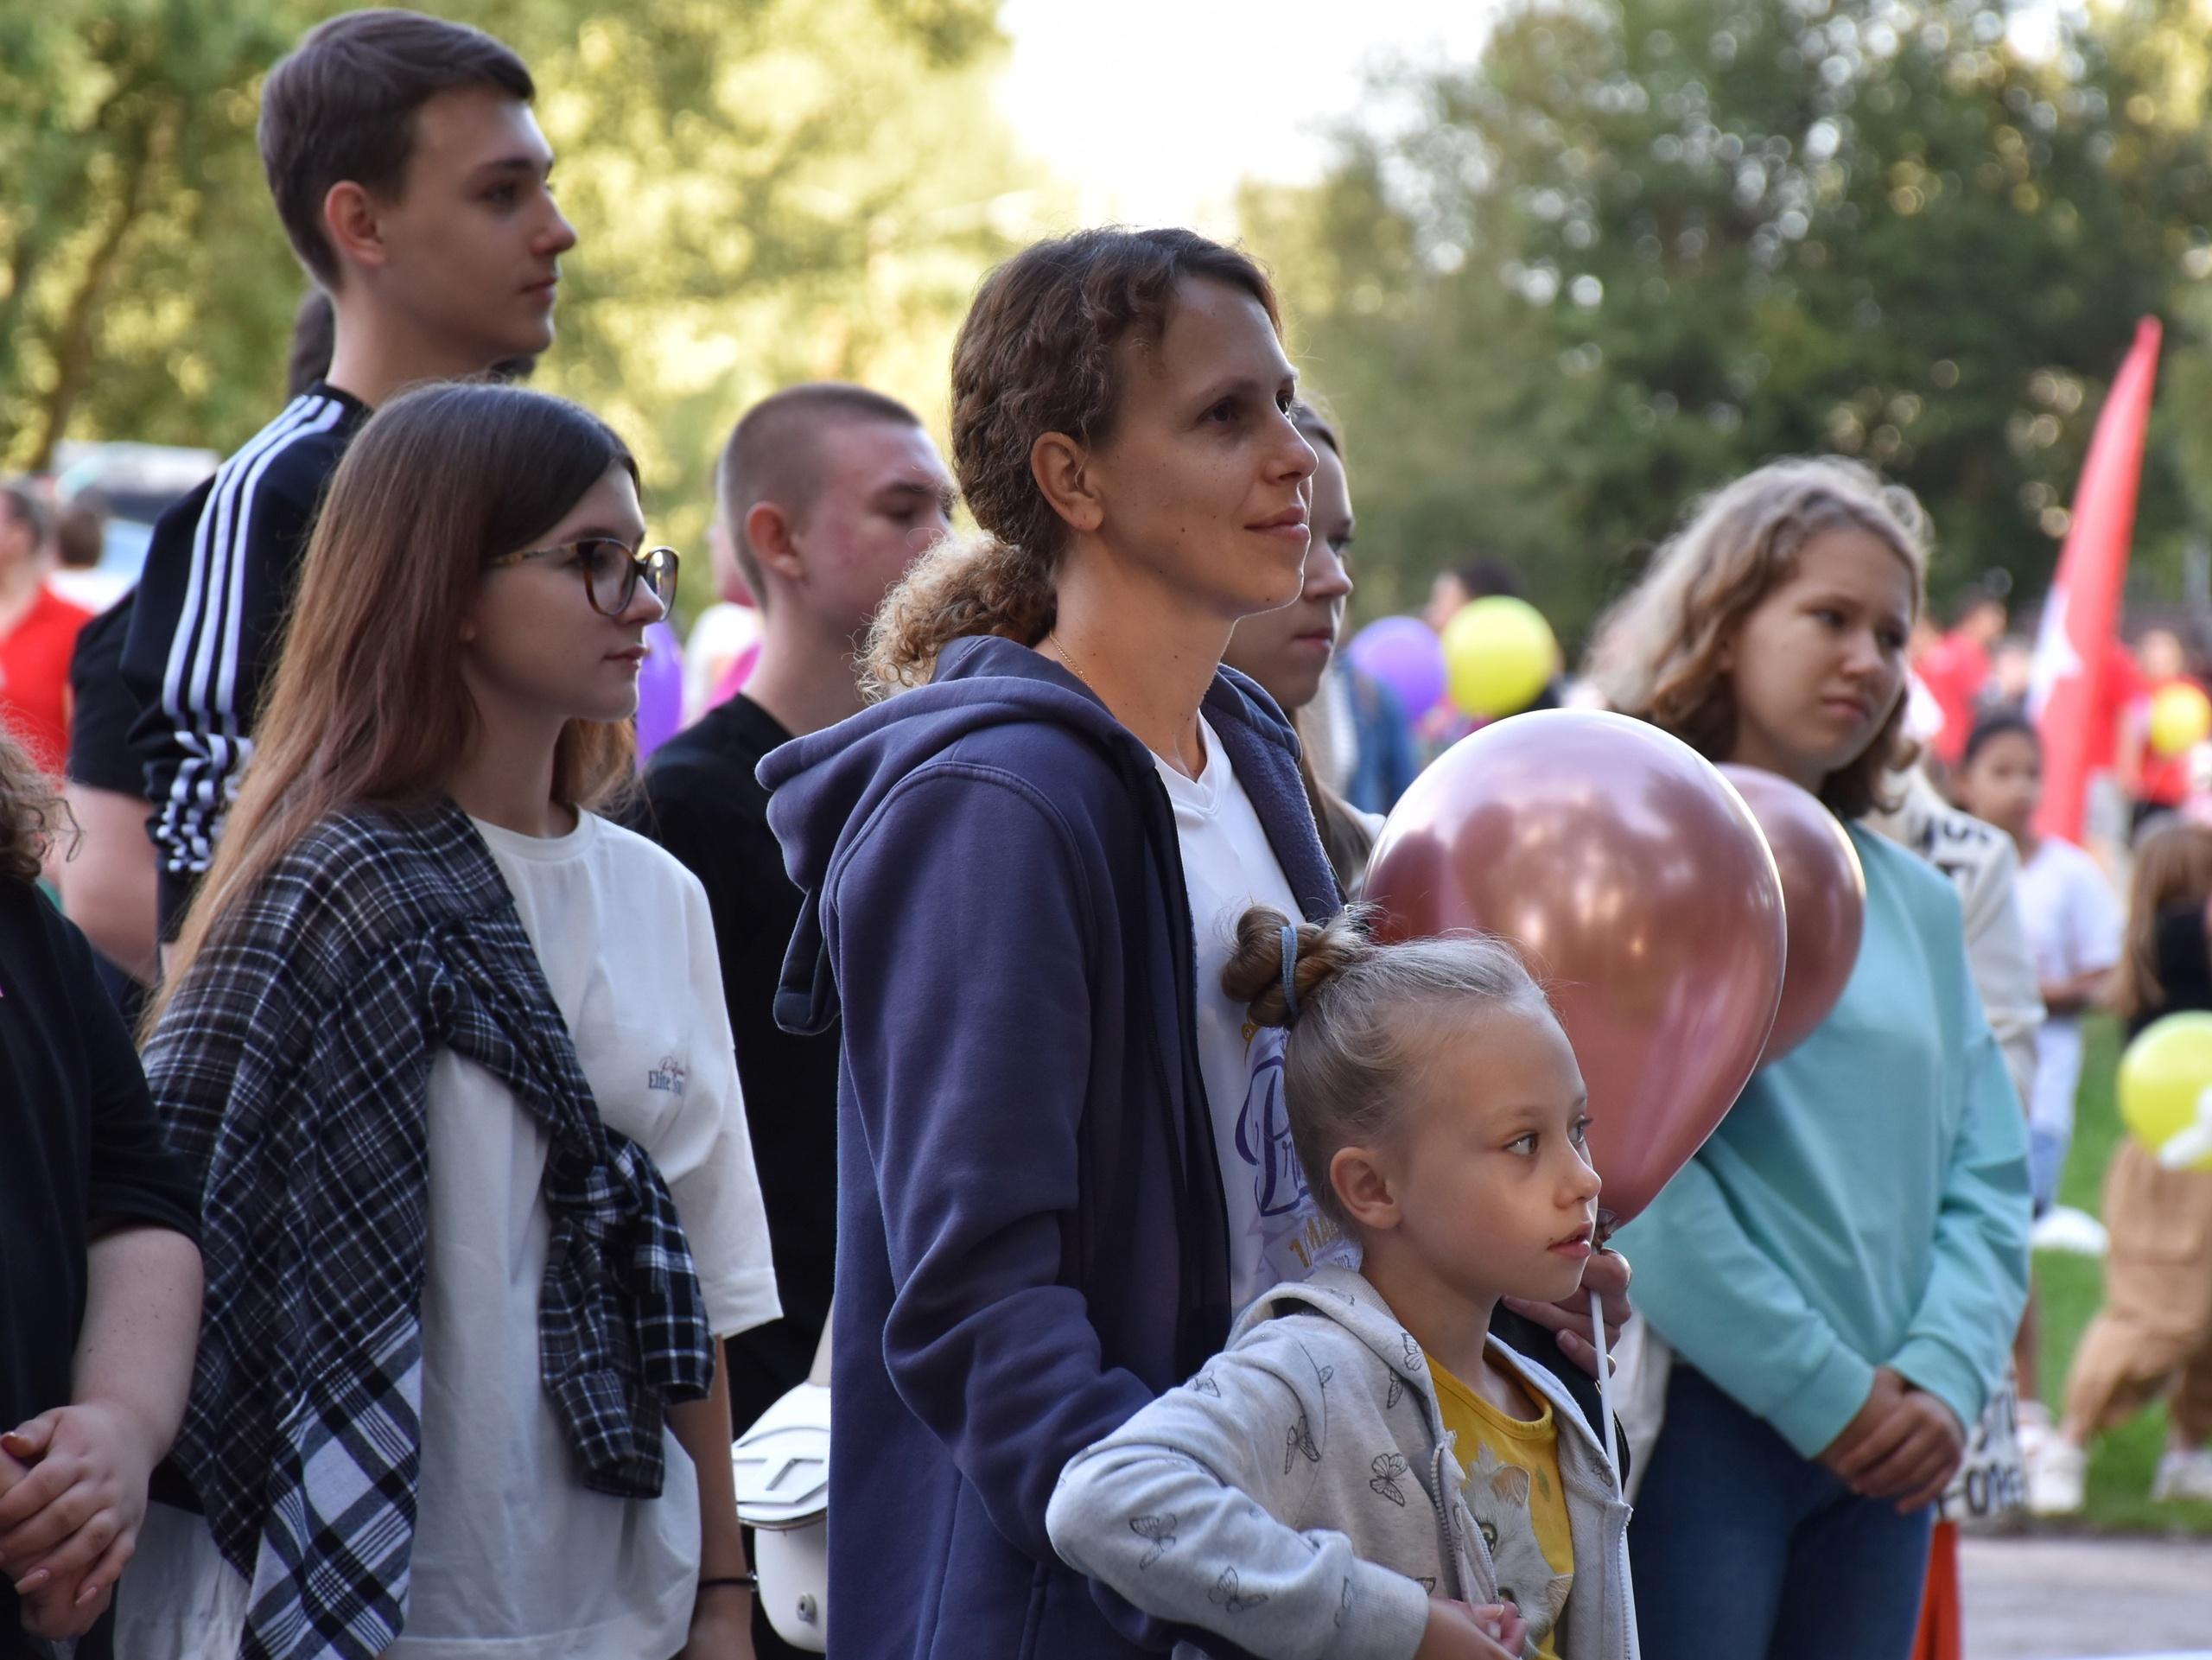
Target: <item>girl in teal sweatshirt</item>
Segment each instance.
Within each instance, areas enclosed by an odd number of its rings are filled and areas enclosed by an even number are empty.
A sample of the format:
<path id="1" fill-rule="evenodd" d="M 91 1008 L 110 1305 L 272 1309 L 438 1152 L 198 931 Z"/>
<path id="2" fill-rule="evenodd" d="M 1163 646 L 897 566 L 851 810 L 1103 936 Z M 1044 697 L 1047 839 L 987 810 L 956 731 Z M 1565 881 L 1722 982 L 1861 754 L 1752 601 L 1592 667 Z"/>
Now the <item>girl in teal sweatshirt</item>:
<path id="1" fill-rule="evenodd" d="M 1593 674 L 1615 707 L 1658 723 L 1714 760 L 1758 766 L 1798 782 L 1845 822 L 1866 875 L 1866 927 L 1858 962 L 1839 1004 L 1803 1044 L 1763 1065 L 1715 1135 L 1618 1240 L 1637 1264 L 1636 1300 L 1678 1357 L 1631 1534 L 1644 1655 L 1662 1660 L 1904 1660 L 1913 1643 L 1933 1510 L 2005 1362 L 2024 1298 L 2029 1205 L 2023 1116 L 1969 977 L 1957 900 L 1939 874 L 1853 822 L 1872 807 L 1900 745 L 1908 633 L 1922 600 L 1926 549 L 1918 504 L 1856 464 L 1816 459 L 1772 463 L 1704 501 L 1603 626 Z"/>

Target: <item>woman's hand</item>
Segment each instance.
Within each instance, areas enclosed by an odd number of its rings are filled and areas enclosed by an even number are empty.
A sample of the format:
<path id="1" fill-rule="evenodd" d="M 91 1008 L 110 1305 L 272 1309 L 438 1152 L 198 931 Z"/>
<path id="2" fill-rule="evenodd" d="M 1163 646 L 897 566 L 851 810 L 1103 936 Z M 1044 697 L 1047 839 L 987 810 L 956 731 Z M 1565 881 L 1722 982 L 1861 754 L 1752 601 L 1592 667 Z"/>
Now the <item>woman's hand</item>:
<path id="1" fill-rule="evenodd" d="M 1455 1600 L 1431 1598 L 1426 1629 L 1413 1660 L 1520 1660 L 1528 1629 L 1512 1604 L 1495 1604 L 1476 1608 Z"/>
<path id="2" fill-rule="evenodd" d="M 78 1610 L 97 1611 L 131 1555 L 146 1511 L 148 1482 L 159 1450 L 151 1434 L 126 1410 L 107 1402 L 86 1402 L 48 1411 L 0 1438 L 0 1450 L 31 1468 L 0 1496 L 0 1568 L 10 1575 L 20 1597 L 51 1613 L 55 1599 L 50 1588 L 75 1584 L 67 1611 L 71 1624 Z"/>
<path id="3" fill-rule="evenodd" d="M 687 1640 L 676 1660 L 754 1660 L 754 1650 L 751 1640 L 752 1595 L 740 1586 L 717 1585 L 702 1587 L 698 1593 Z"/>
<path id="4" fill-rule="evenodd" d="M 1875 1383 L 1866 1405 L 1821 1457 L 1821 1461 L 1862 1498 L 1897 1498 L 1898 1512 L 1908 1514 L 1937 1499 L 1963 1460 L 1966 1434 L 1955 1415 L 1939 1398 L 1907 1383 L 1898 1373 L 1887 1366 L 1877 1369 Z"/>
<path id="5" fill-rule="evenodd" d="M 1632 1273 L 1626 1259 L 1617 1252 L 1603 1249 L 1588 1258 L 1580 1289 L 1573 1297 L 1554 1304 L 1534 1303 L 1511 1297 L 1502 1300 L 1513 1312 L 1554 1332 L 1563 1356 L 1594 1377 L 1598 1372 L 1598 1358 L 1590 1313 L 1590 1294 L 1597 1293 L 1603 1305 L 1609 1358 L 1631 1310 L 1628 1294 Z"/>

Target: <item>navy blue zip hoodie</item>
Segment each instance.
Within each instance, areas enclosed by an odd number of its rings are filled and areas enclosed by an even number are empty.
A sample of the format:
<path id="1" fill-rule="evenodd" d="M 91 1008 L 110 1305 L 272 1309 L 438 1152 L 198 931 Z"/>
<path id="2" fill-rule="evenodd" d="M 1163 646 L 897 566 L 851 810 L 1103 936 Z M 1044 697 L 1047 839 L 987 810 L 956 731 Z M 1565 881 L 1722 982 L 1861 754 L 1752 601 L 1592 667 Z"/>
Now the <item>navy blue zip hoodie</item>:
<path id="1" fill-rule="evenodd" d="M 1229 1330 L 1226 1215 L 1193 1030 L 1194 944 L 1173 813 L 1151 754 L 1077 679 L 1034 651 L 984 636 L 950 646 L 931 684 L 772 753 L 759 769 L 791 875 L 806 896 L 777 1004 L 786 1028 L 820 1031 L 842 1011 L 839 1230 L 834 1342 L 830 1561 L 835 1651 L 872 1660 L 1086 1660 L 1166 1647 L 1176 1636 L 1058 1562 L 1046 1532 L 1046 1504 L 1064 1465 L 1217 1352 Z M 1265 693 L 1224 669 L 1204 707 L 1309 919 L 1327 917 L 1339 901 L 1296 771 L 1294 739 Z"/>

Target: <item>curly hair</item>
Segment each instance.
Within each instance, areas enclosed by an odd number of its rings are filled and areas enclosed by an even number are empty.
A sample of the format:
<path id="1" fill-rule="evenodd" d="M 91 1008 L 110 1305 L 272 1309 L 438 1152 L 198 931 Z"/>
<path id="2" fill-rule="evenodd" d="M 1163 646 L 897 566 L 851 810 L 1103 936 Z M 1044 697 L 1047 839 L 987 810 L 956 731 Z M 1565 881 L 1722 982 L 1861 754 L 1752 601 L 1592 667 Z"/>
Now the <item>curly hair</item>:
<path id="1" fill-rule="evenodd" d="M 53 784 L 14 739 L 0 728 L 0 875 L 28 884 L 38 881 L 47 853 L 67 820 L 67 812 Z"/>
<path id="2" fill-rule="evenodd" d="M 1693 504 L 1683 526 L 1656 552 L 1643 578 L 1599 622 L 1587 672 L 1612 708 L 1656 724 L 1713 760 L 1726 760 L 1737 741 L 1738 711 L 1725 659 L 1745 618 L 1794 572 L 1801 552 L 1819 533 L 1843 525 L 1863 530 L 1892 548 L 1911 574 L 1915 616 L 1923 603 L 1930 527 L 1910 491 L 1885 482 L 1871 468 L 1841 458 L 1812 457 L 1775 461 Z M 1866 751 L 1824 780 L 1820 798 L 1840 817 L 1853 819 L 1884 804 L 1883 782 L 1907 758 L 1901 739 L 1907 700 L 1901 695 Z"/>
<path id="3" fill-rule="evenodd" d="M 1092 446 L 1111 438 L 1122 395 L 1124 341 L 1156 342 L 1165 329 L 1179 286 L 1189 280 L 1216 281 L 1252 296 L 1280 328 L 1278 304 L 1267 277 L 1247 255 L 1185 229 L 1093 229 L 1034 244 L 985 278 L 956 341 L 952 369 L 951 438 L 955 474 L 982 537 L 945 539 L 919 558 L 877 612 L 864 662 L 875 696 L 927 681 L 942 647 L 963 636 L 991 633 L 1034 646 L 1052 626 L 1056 609 L 1054 581 L 1069 533 L 1033 474 L 1031 454 L 1039 437 L 1056 432 Z"/>

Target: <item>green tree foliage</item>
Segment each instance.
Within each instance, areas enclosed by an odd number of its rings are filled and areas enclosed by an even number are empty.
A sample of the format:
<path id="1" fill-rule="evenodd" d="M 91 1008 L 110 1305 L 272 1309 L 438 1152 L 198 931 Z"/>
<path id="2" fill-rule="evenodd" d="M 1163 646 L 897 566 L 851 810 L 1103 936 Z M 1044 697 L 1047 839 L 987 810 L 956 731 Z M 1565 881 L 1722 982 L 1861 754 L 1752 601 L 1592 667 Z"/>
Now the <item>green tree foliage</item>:
<path id="1" fill-rule="evenodd" d="M 582 0 L 445 0 L 439 12 L 488 29 L 523 53 L 539 84 L 538 115 L 559 156 L 555 182 L 582 240 L 565 264 L 558 339 L 537 383 L 580 398 L 610 418 L 639 452 L 657 530 L 701 550 L 714 448 L 744 404 L 795 378 L 861 378 L 941 417 L 950 340 L 976 278 L 1050 209 L 990 110 L 989 85 L 1002 53 L 994 0 L 639 0 L 616 9 Z M 260 77 L 309 23 L 341 8 L 321 0 L 46 0 L 0 15 L 0 464 L 37 466 L 58 436 L 135 438 L 231 448 L 265 420 L 278 393 L 292 313 L 303 283 L 271 210 L 253 141 Z M 703 601 L 703 557 L 689 566 L 687 601 Z"/>
<path id="2" fill-rule="evenodd" d="M 1393 136 L 1348 133 L 1332 175 L 1313 190 L 1249 196 L 1248 228 L 1287 280 L 1309 377 L 1345 421 L 1360 510 L 1364 612 L 1415 602 L 1432 572 L 1479 550 L 1512 557 L 1567 629 L 1578 632 L 1694 495 L 1774 454 L 1832 449 L 1872 461 L 1919 490 L 1938 525 L 1937 595 L 2000 565 L 2034 593 L 2049 574 L 2095 410 L 2143 314 L 2167 318 L 2169 378 L 2140 519 L 2154 573 L 2203 511 L 2183 478 L 2207 457 L 2201 426 L 2176 412 L 2206 408 L 2201 330 L 2212 282 L 2212 159 L 2200 121 L 2211 14 L 2200 0 L 2110 7 L 2049 54 L 2022 54 L 1998 9 L 1953 0 L 1616 0 L 1611 4 L 1524 4 L 1506 16 L 1473 70 L 1402 72 L 1381 90 L 1404 116 Z"/>

